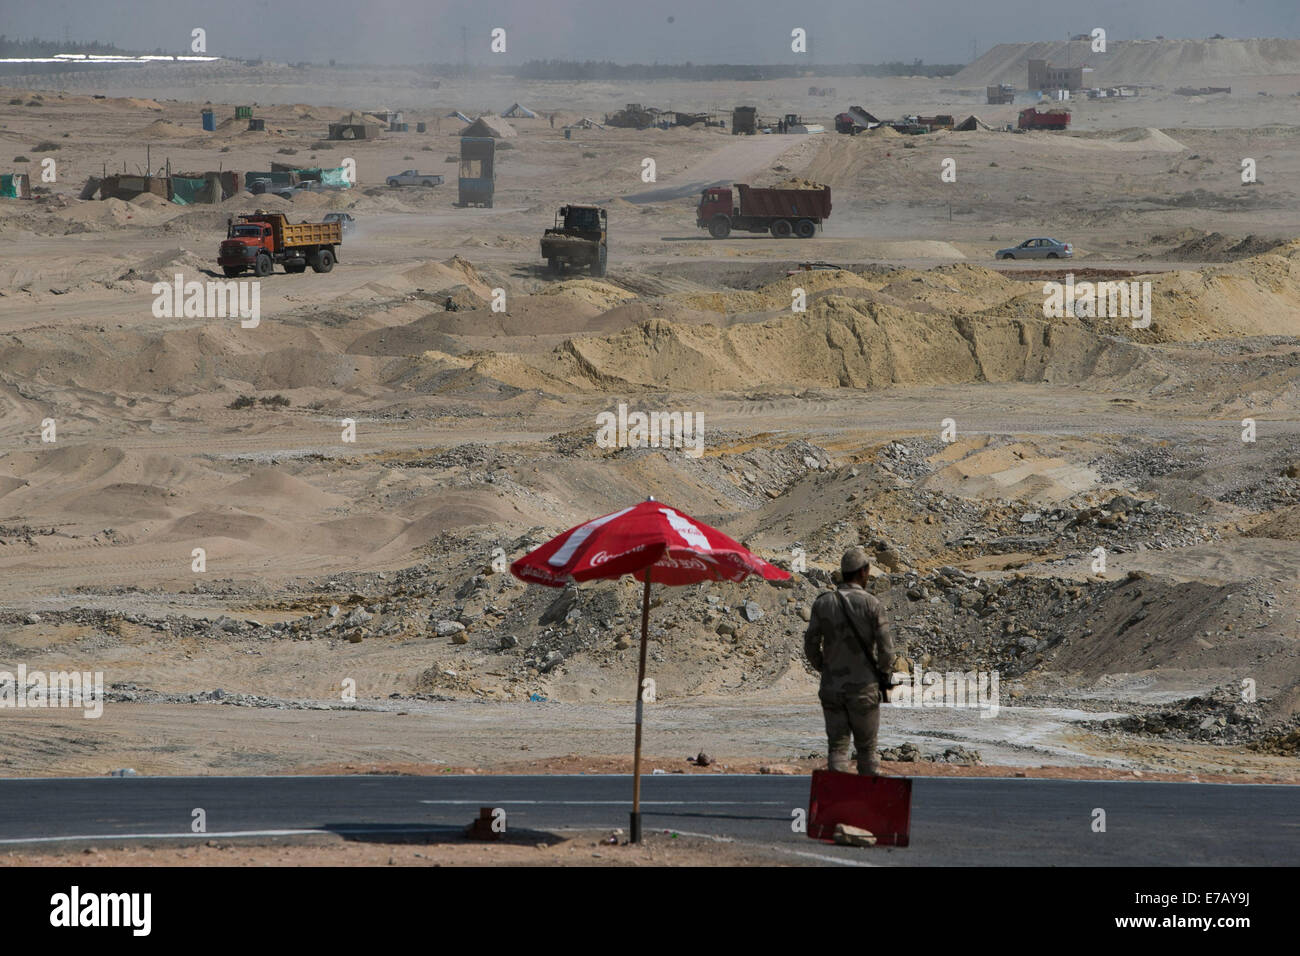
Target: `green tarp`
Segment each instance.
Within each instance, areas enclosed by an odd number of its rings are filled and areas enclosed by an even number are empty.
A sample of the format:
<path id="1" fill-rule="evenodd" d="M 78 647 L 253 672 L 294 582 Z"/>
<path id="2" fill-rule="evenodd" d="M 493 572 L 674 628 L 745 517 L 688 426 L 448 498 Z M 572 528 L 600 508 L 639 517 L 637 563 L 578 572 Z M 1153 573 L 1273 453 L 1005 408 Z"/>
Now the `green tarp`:
<path id="1" fill-rule="evenodd" d="M 327 186 L 346 188 L 351 188 L 351 184 L 343 167 L 331 169 L 323 169 L 319 170 L 322 183 Z"/>
<path id="2" fill-rule="evenodd" d="M 20 198 L 20 179 L 18 175 L 12 174 L 4 174 L 0 176 L 0 198 Z"/>
<path id="3" fill-rule="evenodd" d="M 200 202 L 207 202 L 207 180 L 200 178 L 185 178 L 174 176 L 171 179 L 171 202 L 181 205 L 188 205 Z"/>

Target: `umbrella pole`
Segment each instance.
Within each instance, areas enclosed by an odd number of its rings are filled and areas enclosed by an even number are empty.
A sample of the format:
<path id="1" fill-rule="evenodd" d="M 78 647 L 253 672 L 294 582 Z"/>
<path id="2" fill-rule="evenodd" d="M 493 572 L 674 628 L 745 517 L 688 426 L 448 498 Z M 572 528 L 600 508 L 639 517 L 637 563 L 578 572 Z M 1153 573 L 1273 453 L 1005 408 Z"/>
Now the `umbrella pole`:
<path id="1" fill-rule="evenodd" d="M 642 695 L 645 678 L 648 636 L 648 617 L 650 601 L 651 571 L 647 566 L 644 582 L 639 666 L 636 688 L 636 699 L 633 806 L 630 823 L 630 843 L 641 843 L 641 821 L 640 802 L 643 699 Z"/>

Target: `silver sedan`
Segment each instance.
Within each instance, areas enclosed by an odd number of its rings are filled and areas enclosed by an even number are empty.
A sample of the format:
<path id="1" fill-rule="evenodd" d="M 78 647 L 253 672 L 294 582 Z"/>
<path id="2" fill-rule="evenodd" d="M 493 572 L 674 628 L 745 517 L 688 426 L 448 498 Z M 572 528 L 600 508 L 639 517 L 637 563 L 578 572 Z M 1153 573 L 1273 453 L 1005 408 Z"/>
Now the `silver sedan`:
<path id="1" fill-rule="evenodd" d="M 1034 238 L 1029 239 L 1017 246 L 998 250 L 995 255 L 995 259 L 999 260 L 1008 259 L 1021 259 L 1044 258 L 1049 259 L 1072 258 L 1073 252 L 1073 245 L 1049 238 Z"/>

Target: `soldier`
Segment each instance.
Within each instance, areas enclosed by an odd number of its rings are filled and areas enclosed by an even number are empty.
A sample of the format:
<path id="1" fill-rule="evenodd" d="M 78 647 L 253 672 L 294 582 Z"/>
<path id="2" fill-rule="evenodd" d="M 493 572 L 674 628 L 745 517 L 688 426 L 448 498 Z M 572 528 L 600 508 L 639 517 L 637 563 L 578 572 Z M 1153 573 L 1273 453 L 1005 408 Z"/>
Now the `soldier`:
<path id="1" fill-rule="evenodd" d="M 859 774 L 879 774 L 879 762 L 876 745 L 879 725 L 879 707 L 892 680 L 894 646 L 880 601 L 864 589 L 868 579 L 868 557 L 862 548 L 856 547 L 844 552 L 841 563 L 842 583 L 837 591 L 823 593 L 815 600 L 804 640 L 805 657 L 821 675 L 819 696 L 823 709 L 828 740 L 828 762 L 830 771 L 850 772 L 850 734 L 857 749 L 857 768 Z"/>

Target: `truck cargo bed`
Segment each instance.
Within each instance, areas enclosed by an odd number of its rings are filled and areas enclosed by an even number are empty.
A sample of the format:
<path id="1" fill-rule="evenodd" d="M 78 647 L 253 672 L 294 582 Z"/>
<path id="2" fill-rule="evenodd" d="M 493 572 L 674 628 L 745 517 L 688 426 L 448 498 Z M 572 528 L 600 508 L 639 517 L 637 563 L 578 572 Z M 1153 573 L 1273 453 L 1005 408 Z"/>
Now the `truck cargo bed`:
<path id="1" fill-rule="evenodd" d="M 283 225 L 283 248 L 302 246 L 337 245 L 342 243 L 342 227 L 338 221 L 329 222 L 288 224 Z"/>
<path id="2" fill-rule="evenodd" d="M 779 217 L 819 219 L 828 218 L 831 209 L 830 188 L 826 187 L 816 190 L 808 189 L 755 188 L 744 184 L 737 184 L 740 215 L 752 217 Z"/>

